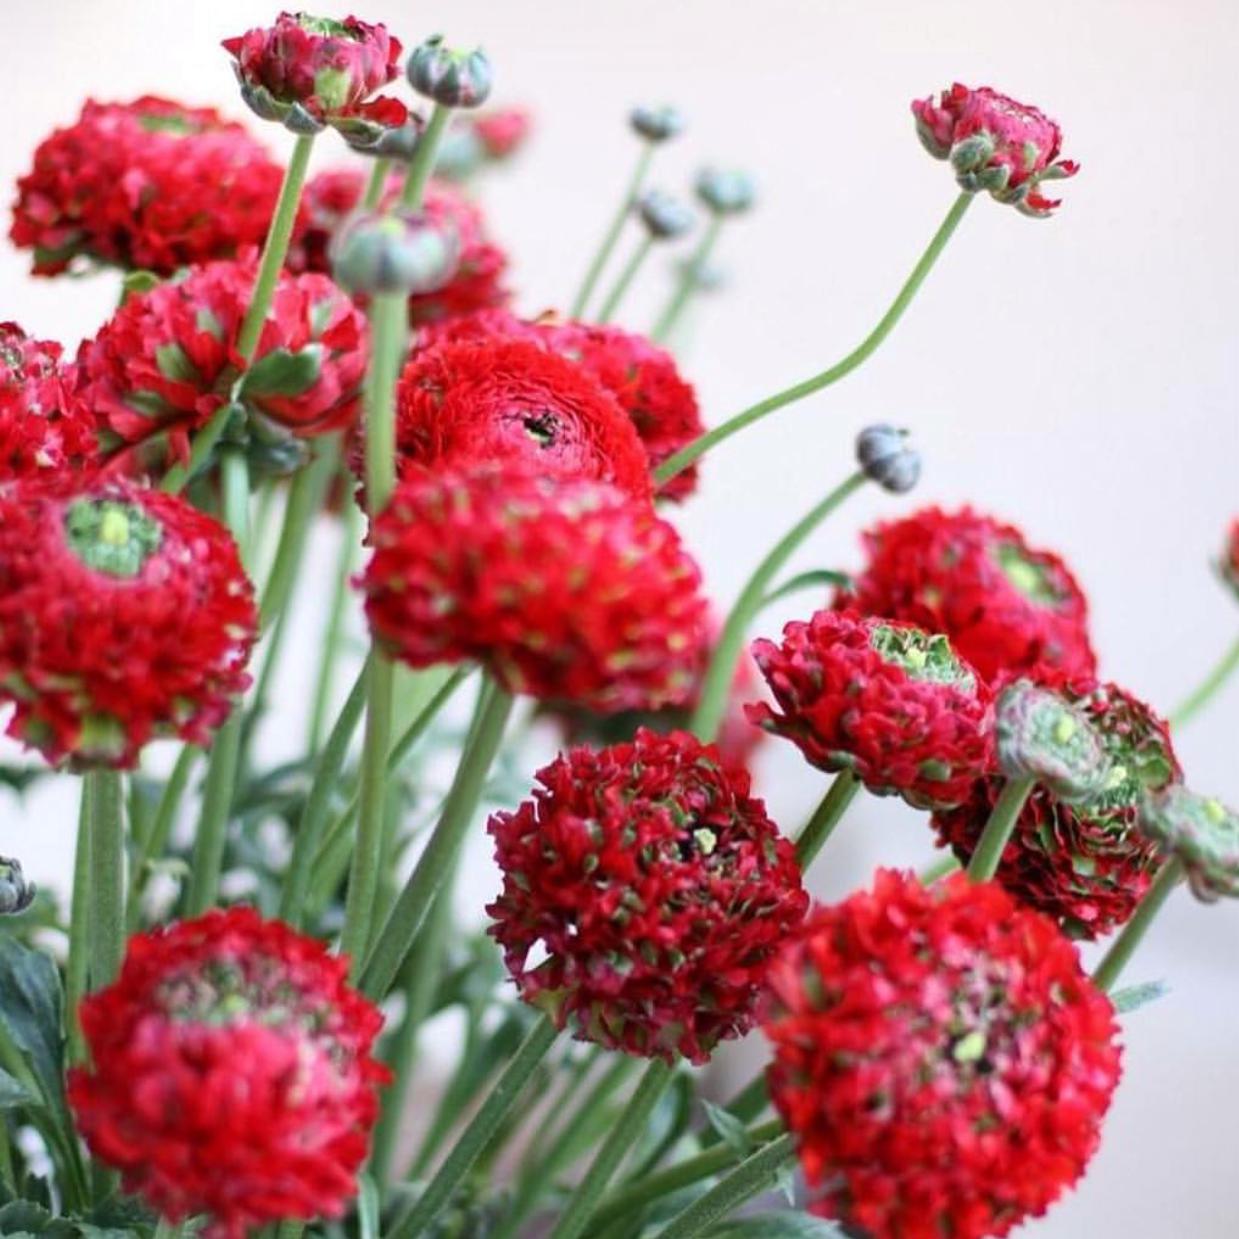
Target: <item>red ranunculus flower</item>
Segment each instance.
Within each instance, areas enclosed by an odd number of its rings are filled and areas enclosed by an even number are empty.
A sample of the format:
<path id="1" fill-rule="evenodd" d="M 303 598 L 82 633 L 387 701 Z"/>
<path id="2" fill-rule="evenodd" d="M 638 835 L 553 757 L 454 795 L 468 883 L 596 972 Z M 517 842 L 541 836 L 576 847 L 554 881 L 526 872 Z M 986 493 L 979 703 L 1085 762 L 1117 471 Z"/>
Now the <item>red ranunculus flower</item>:
<path id="1" fill-rule="evenodd" d="M 138 450 L 162 436 L 174 458 L 186 457 L 190 438 L 228 400 L 237 377 L 246 369 L 235 345 L 257 271 L 252 253 L 242 261 L 205 264 L 176 279 L 129 298 L 93 340 L 82 343 L 77 362 L 84 395 L 109 426 L 113 448 Z M 306 437 L 334 431 L 348 424 L 357 412 L 367 356 L 366 320 L 347 295 L 325 276 L 282 274 L 240 394 L 247 407 L 291 434 Z"/>
<path id="2" fill-rule="evenodd" d="M 48 477 L 82 469 L 95 461 L 97 453 L 96 420 L 91 410 L 76 396 L 73 372 L 62 365 L 60 344 L 30 339 L 15 323 L 0 323 L 0 484 L 19 478 L 40 475 Z"/>
<path id="3" fill-rule="evenodd" d="M 747 773 L 724 765 L 716 749 L 681 731 L 662 736 L 641 728 L 632 742 L 600 750 L 576 748 L 539 772 L 534 796 L 512 813 L 497 813 L 489 823 L 504 881 L 502 895 L 488 908 L 509 969 L 525 1000 L 543 1008 L 579 1038 L 641 1056 L 706 1060 L 718 1042 L 749 1031 L 771 953 L 804 916 L 807 903 L 793 849 L 770 820 L 761 801 L 751 797 Z M 545 961 L 530 961 L 535 945 L 545 949 Z"/>
<path id="4" fill-rule="evenodd" d="M 937 158 L 951 160 L 961 188 L 974 192 L 986 189 L 998 202 L 1013 203 L 1022 213 L 1045 218 L 1060 204 L 1041 194 L 1041 183 L 1073 176 L 1080 166 L 1076 162 L 1060 159 L 1061 128 L 1037 109 L 1018 102 L 987 87 L 972 89 L 957 83 L 935 100 L 931 97 L 911 103 L 922 144 Z"/>
<path id="5" fill-rule="evenodd" d="M 796 1139 L 816 1210 L 876 1239 L 975 1239 L 1004 1235 L 1026 1218 L 1040 1216 L 1083 1172 L 1099 1145 L 1100 1127 L 1121 1072 L 1114 1008 L 1082 969 L 1075 950 L 1047 918 L 1017 906 L 1000 887 L 956 875 L 925 888 L 914 876 L 879 870 L 874 889 L 813 913 L 769 969 L 771 1001 L 762 1025 L 775 1054 L 768 1078 L 774 1104 Z"/>
<path id="6" fill-rule="evenodd" d="M 897 794 L 918 807 L 947 807 L 967 798 L 976 779 L 989 770 L 992 758 L 991 693 L 970 666 L 957 655 L 946 638 L 903 623 L 822 610 L 807 623 L 793 622 L 785 626 L 781 645 L 759 639 L 752 651 L 778 705 L 774 708 L 763 703 L 749 707 L 750 720 L 794 742 L 812 764 L 826 770 L 852 769 L 868 789 L 878 794 Z"/>
<path id="7" fill-rule="evenodd" d="M 477 658 L 510 691 L 582 704 L 603 712 L 657 708 L 683 702 L 692 690 L 705 610 L 697 567 L 668 523 L 609 484 L 494 467 L 466 473 L 448 469 L 415 475 L 399 487 L 390 505 L 372 525 L 374 554 L 361 580 L 372 634 L 391 654 L 415 667 Z"/>
<path id="8" fill-rule="evenodd" d="M 36 149 L 32 170 L 19 180 L 10 237 L 18 247 L 34 249 L 34 274 L 53 275 L 66 270 L 75 257 L 168 275 L 190 263 L 233 257 L 244 247 L 260 245 L 266 234 L 282 179 L 281 168 L 241 126 L 223 119 L 212 109 L 192 108 L 149 95 L 127 104 L 86 103 L 76 123 L 56 131 Z"/>
<path id="9" fill-rule="evenodd" d="M 1145 705 L 1116 686 L 1088 680 L 1055 683 L 1056 690 L 1086 716 L 1100 738 L 1112 770 L 1099 795 L 1075 807 L 1063 803 L 1042 787 L 1035 788 L 1021 813 L 995 879 L 1022 902 L 1058 920 L 1072 937 L 1100 937 L 1127 920 L 1147 889 L 1157 862 L 1157 849 L 1140 834 L 1137 821 L 1140 802 L 1146 795 L 1180 779 L 1181 773 L 1165 723 Z M 1002 789 L 1001 778 L 985 778 L 975 783 L 968 798 L 955 809 L 934 814 L 933 823 L 940 837 L 966 864 Z"/>
<path id="10" fill-rule="evenodd" d="M 1086 598 L 1064 561 L 1052 552 L 1030 548 L 1020 530 L 966 508 L 952 514 L 933 507 L 871 529 L 864 537 L 869 562 L 856 581 L 854 591 L 841 597 L 838 605 L 872 615 L 907 621 L 947 635 L 958 652 L 987 680 L 1037 674 L 1091 675 L 1097 663 L 1088 636 Z"/>
<path id="11" fill-rule="evenodd" d="M 527 109 L 518 107 L 493 110 L 478 115 L 466 114 L 466 122 L 479 139 L 488 157 L 494 161 L 510 157 L 527 140 L 532 127 L 532 117 Z"/>
<path id="12" fill-rule="evenodd" d="M 1232 522 L 1219 564 L 1219 569 L 1224 581 L 1239 595 L 1239 517 Z"/>
<path id="13" fill-rule="evenodd" d="M 445 287 L 434 292 L 412 295 L 409 300 L 410 320 L 414 325 L 438 321 L 507 303 L 511 295 L 502 282 L 508 264 L 506 254 L 489 240 L 480 209 L 459 191 L 439 180 L 428 186 L 424 208 L 431 222 L 454 231 L 459 239 L 460 259 L 455 276 Z M 299 223 L 288 261 L 292 270 L 330 272 L 328 249 L 331 239 L 350 212 L 360 204 L 365 184 L 364 172 L 352 168 L 328 170 L 311 178 L 306 185 Z M 403 180 L 397 173 L 387 183 L 382 205 L 390 205 L 398 199 Z"/>
<path id="14" fill-rule="evenodd" d="M 483 465 L 496 462 L 524 465 L 544 474 L 609 482 L 632 495 L 648 500 L 651 487 L 647 455 L 629 418 L 603 386 L 568 361 L 524 340 L 500 338 L 476 342 L 449 342 L 416 352 L 402 373 L 397 389 L 396 440 L 399 472 L 403 478 L 424 467 Z"/>
<path id="15" fill-rule="evenodd" d="M 93 1065 L 70 1072 L 68 1092 L 78 1126 L 95 1156 L 122 1172 L 125 1191 L 140 1195 L 155 1212 L 175 1223 L 205 1213 L 210 1236 L 239 1239 L 270 1222 L 340 1216 L 354 1194 L 378 1108 L 376 1090 L 389 1073 L 371 1054 L 383 1021 L 379 1010 L 347 984 L 347 959 L 330 955 L 323 944 L 246 908 L 231 908 L 131 937 L 117 982 L 83 1000 L 80 1020 Z"/>
<path id="16" fill-rule="evenodd" d="M 201 744 L 224 719 L 249 682 L 245 667 L 257 628 L 253 593 L 229 533 L 217 522 L 179 498 L 117 480 L 22 481 L 0 491 L 0 700 L 16 706 L 8 734 L 41 751 L 52 763 L 70 759 L 77 765 L 133 766 L 141 747 L 150 739 L 172 735 Z"/>

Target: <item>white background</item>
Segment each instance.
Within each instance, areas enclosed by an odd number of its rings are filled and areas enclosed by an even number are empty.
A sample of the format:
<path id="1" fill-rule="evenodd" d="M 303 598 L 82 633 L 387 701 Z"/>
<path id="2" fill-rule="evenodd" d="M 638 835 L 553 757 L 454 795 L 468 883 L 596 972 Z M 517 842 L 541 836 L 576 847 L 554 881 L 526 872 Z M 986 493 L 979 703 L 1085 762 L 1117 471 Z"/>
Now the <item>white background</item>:
<path id="1" fill-rule="evenodd" d="M 526 102 L 538 113 L 538 136 L 519 166 L 485 185 L 494 231 L 511 249 L 523 309 L 562 305 L 573 288 L 635 154 L 621 119 L 633 102 L 673 100 L 691 115 L 690 131 L 659 162 L 656 181 L 677 190 L 703 160 L 752 168 L 761 183 L 761 209 L 726 232 L 721 251 L 733 284 L 695 317 L 686 364 L 712 421 L 833 362 L 871 328 L 954 196 L 949 171 L 921 152 L 906 105 L 954 80 L 990 84 L 1041 106 L 1065 123 L 1066 154 L 1084 163 L 1057 219 L 1033 222 L 987 201 L 977 203 L 906 319 L 872 362 L 843 384 L 722 447 L 707 467 L 704 493 L 681 520 L 716 595 L 726 602 L 770 543 L 850 467 L 850 440 L 867 421 L 892 418 L 914 427 L 928 465 L 917 501 L 971 502 L 1024 525 L 1033 541 L 1065 552 L 1090 592 L 1104 672 L 1168 710 L 1235 635 L 1239 611 L 1208 570 L 1227 521 L 1238 511 L 1235 320 L 1239 279 L 1233 134 L 1238 108 L 1239 10 L 1231 0 L 1042 0 L 1042 4 L 835 0 L 460 0 L 399 4 L 381 0 L 360 9 L 410 42 L 441 28 L 456 42 L 484 41 L 497 66 L 497 102 Z M 1039 1228 L 1056 1239 L 1181 1235 L 1220 1239 L 1236 1234 L 1231 1178 L 1239 1129 L 1235 1046 L 1239 1007 L 1234 908 L 1202 908 L 1178 896 L 1129 979 L 1169 978 L 1173 994 L 1127 1020 L 1127 1075 L 1087 1182 Z M 38 5 L 6 2 L 0 63 L 7 107 L 0 185 L 12 185 L 42 135 L 73 118 L 83 96 L 125 100 L 149 90 L 242 112 L 219 39 L 271 19 L 275 10 L 252 0 L 59 0 Z M 115 283 L 30 281 L 25 256 L 0 247 L 0 315 L 69 345 L 96 329 L 115 299 Z M 855 811 L 814 878 L 828 896 L 857 885 L 877 862 L 915 862 L 928 852 L 926 831 L 914 813 L 872 801 Z M 18 854 L 40 881 L 64 883 L 74 822 L 68 791 L 0 805 L 0 851 Z M 1200 788 L 1239 801 L 1239 683 L 1178 744 L 1189 778 Z M 332 559 L 326 533 L 311 562 L 272 751 L 296 745 L 317 624 L 313 596 Z M 857 530 L 910 502 L 864 493 L 818 534 L 802 566 L 857 566 Z M 775 817 L 793 827 L 821 793 L 822 778 L 772 746 L 760 766 Z M 659 270 L 633 295 L 625 321 L 643 327 L 666 292 Z M 480 858 L 465 896 L 480 904 L 493 882 Z M 346 153 L 327 136 L 318 165 Z"/>

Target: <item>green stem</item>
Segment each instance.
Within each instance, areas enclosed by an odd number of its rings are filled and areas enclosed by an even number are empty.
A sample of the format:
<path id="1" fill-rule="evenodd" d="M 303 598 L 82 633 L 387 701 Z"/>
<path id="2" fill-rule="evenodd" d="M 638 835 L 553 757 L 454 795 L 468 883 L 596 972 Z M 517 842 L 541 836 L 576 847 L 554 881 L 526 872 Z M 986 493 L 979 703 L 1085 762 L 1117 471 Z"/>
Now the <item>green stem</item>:
<path id="1" fill-rule="evenodd" d="M 705 266 L 717 242 L 724 218 L 720 215 L 713 215 L 698 245 L 681 272 L 675 291 L 654 326 L 649 338 L 658 343 L 665 342 L 679 321 L 690 299 L 697 288 L 700 273 Z"/>
<path id="2" fill-rule="evenodd" d="M 1111 990 L 1172 892 L 1184 877 L 1185 870 L 1182 861 L 1176 857 L 1165 863 L 1133 914 L 1109 949 L 1093 975 L 1094 983 L 1103 991 Z"/>
<path id="3" fill-rule="evenodd" d="M 802 872 L 807 871 L 831 835 L 846 811 L 860 790 L 861 785 L 854 772 L 844 769 L 836 775 L 818 806 L 799 834 L 796 841 L 796 857 Z"/>
<path id="4" fill-rule="evenodd" d="M 65 985 L 66 990 L 65 1005 L 69 1061 L 73 1066 L 86 1062 L 86 1052 L 79 1019 L 79 1004 L 87 991 L 89 958 L 92 940 L 90 918 L 91 886 L 92 882 L 90 780 L 84 777 L 81 782 L 81 798 L 73 875 Z"/>
<path id="5" fill-rule="evenodd" d="M 549 1051 L 558 1034 L 552 1021 L 544 1016 L 533 1027 L 509 1062 L 479 1109 L 463 1132 L 422 1194 L 407 1212 L 386 1231 L 386 1239 L 413 1239 L 426 1233 L 484 1150 L 516 1102 L 530 1077 Z"/>
<path id="6" fill-rule="evenodd" d="M 401 196 L 401 205 L 411 210 L 419 210 L 423 203 L 426 187 L 430 179 L 441 142 L 451 118 L 452 108 L 436 103 L 426 127 L 418 142 L 408 168 Z"/>
<path id="7" fill-rule="evenodd" d="M 550 1235 L 550 1239 L 577 1239 L 587 1233 L 595 1208 L 624 1159 L 631 1151 L 657 1104 L 673 1078 L 674 1068 L 660 1059 L 654 1059 L 645 1070 L 635 1091 L 573 1193 Z"/>
<path id="8" fill-rule="evenodd" d="M 194 765 L 201 753 L 201 749 L 185 744 L 180 752 L 162 792 L 149 832 L 141 842 L 134 856 L 126 908 L 126 923 L 131 931 L 137 926 L 141 904 L 141 898 L 147 878 L 146 870 L 152 860 L 161 857 L 166 851 L 174 823 Z"/>
<path id="9" fill-rule="evenodd" d="M 739 1164 L 714 1187 L 681 1212 L 664 1228 L 657 1233 L 657 1239 L 693 1239 L 702 1234 L 740 1205 L 772 1184 L 778 1171 L 795 1156 L 794 1140 L 790 1134 L 785 1134 L 773 1140 Z"/>
<path id="10" fill-rule="evenodd" d="M 404 298 L 399 293 L 384 293 L 373 296 L 370 309 L 372 352 L 365 388 L 366 478 L 366 494 L 367 510 L 372 517 L 381 512 L 389 500 L 396 481 L 395 450 L 395 390 L 406 350 L 407 334 L 406 308 Z"/>
<path id="11" fill-rule="evenodd" d="M 1012 835 L 1021 812 L 1035 785 L 1035 779 L 1028 777 L 1015 777 L 1007 780 L 976 845 L 967 869 L 968 876 L 975 882 L 991 880 L 998 870 L 1005 849 Z"/>
<path id="12" fill-rule="evenodd" d="M 730 611 L 712 655 L 702 686 L 700 697 L 690 723 L 690 729 L 702 739 L 710 739 L 716 734 L 725 712 L 728 695 L 750 624 L 759 611 L 772 582 L 790 557 L 825 518 L 867 481 L 865 473 L 857 471 L 831 492 L 795 525 L 758 565 Z"/>
<path id="13" fill-rule="evenodd" d="M 953 853 L 949 852 L 943 856 L 933 861 L 923 869 L 919 876 L 920 883 L 924 886 L 929 886 L 957 871 L 962 867 L 958 859 Z"/>
<path id="14" fill-rule="evenodd" d="M 849 354 L 830 368 L 761 401 L 705 433 L 666 460 L 654 473 L 655 481 L 661 485 L 690 465 L 712 447 L 773 412 L 817 392 L 841 379 L 864 362 L 881 344 L 899 320 L 919 289 L 963 217 L 974 195 L 964 192 L 959 195 L 910 276 L 885 314 L 870 334 Z"/>
<path id="15" fill-rule="evenodd" d="M 1173 728 L 1181 727 L 1206 706 L 1228 681 L 1239 665 L 1239 639 L 1236 640 L 1202 682 L 1171 714 L 1169 720 Z"/>
<path id="16" fill-rule="evenodd" d="M 92 989 L 98 989 L 110 984 L 119 972 L 125 949 L 124 828 L 120 772 L 110 769 L 95 769 L 86 776 L 91 785 L 89 796 L 91 823 L 89 834 L 91 907 L 90 922 L 90 980 Z"/>
<path id="17" fill-rule="evenodd" d="M 720 1143 L 665 1170 L 628 1184 L 609 1195 L 594 1214 L 591 1224 L 598 1229 L 644 1205 L 711 1177 L 742 1160 L 741 1154 L 731 1145 Z M 750 1147 L 763 1146 L 783 1135 L 784 1129 L 782 1121 L 777 1119 L 747 1131 Z"/>
<path id="18" fill-rule="evenodd" d="M 339 551 L 332 587 L 330 607 L 322 644 L 323 649 L 314 696 L 309 730 L 308 747 L 310 754 L 316 753 L 320 747 L 334 680 L 334 673 L 339 654 L 343 624 L 349 592 L 349 581 L 360 543 L 360 511 L 350 498 L 345 497 Z"/>
<path id="19" fill-rule="evenodd" d="M 365 209 L 374 209 L 380 204 L 386 183 L 391 161 L 386 158 L 378 158 L 374 162 L 363 196 L 361 206 Z"/>
<path id="20" fill-rule="evenodd" d="M 644 184 L 654 154 L 655 146 L 652 142 L 644 141 L 636 166 L 617 211 L 612 218 L 569 311 L 569 317 L 576 319 L 582 316 L 620 236 L 627 220 Z"/>
<path id="21" fill-rule="evenodd" d="M 234 409 L 231 403 L 223 403 L 207 423 L 193 436 L 188 463 L 175 465 L 168 469 L 160 483 L 160 489 L 166 493 L 177 494 L 204 469 L 210 457 L 219 443 L 233 416 Z"/>
<path id="22" fill-rule="evenodd" d="M 600 324 L 609 323 L 613 318 L 632 283 L 649 256 L 654 244 L 654 237 L 647 234 L 636 248 L 604 302 L 596 317 L 596 322 Z"/>
<path id="23" fill-rule="evenodd" d="M 445 882 L 477 810 L 489 769 L 499 748 L 512 704 L 512 697 L 497 685 L 487 682 L 482 691 L 475 717 L 439 820 L 426 847 L 391 910 L 367 958 L 361 976 L 361 987 L 371 998 L 380 998 L 388 992 L 425 918 L 433 900 Z"/>

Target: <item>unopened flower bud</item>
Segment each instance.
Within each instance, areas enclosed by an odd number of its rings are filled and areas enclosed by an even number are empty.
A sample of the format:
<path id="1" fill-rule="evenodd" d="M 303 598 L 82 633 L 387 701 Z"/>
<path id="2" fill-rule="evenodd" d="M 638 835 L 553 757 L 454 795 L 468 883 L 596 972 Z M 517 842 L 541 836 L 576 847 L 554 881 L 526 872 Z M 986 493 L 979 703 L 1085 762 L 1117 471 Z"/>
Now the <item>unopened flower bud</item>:
<path id="1" fill-rule="evenodd" d="M 399 292 L 418 294 L 434 292 L 446 286 L 457 272 L 460 256 L 460 239 L 455 231 L 419 212 L 395 211 L 387 213 L 359 211 L 346 221 L 332 242 L 331 257 L 335 281 L 351 292 L 366 294 Z"/>
<path id="2" fill-rule="evenodd" d="M 651 142 L 662 142 L 677 136 L 684 128 L 685 122 L 682 112 L 671 106 L 665 105 L 658 107 L 638 106 L 631 111 L 629 117 L 630 126 L 640 136 Z"/>
<path id="3" fill-rule="evenodd" d="M 1110 772 L 1110 764 L 1102 739 L 1084 712 L 1063 698 L 1028 681 L 1020 681 L 1007 688 L 997 700 L 995 722 L 995 743 L 999 763 L 1006 776 L 1034 778 L 1060 800 L 1073 805 L 1089 801 L 1103 789 Z"/>
<path id="4" fill-rule="evenodd" d="M 1165 855 L 1178 858 L 1182 862 L 1193 894 L 1203 902 L 1213 902 L 1222 897 L 1239 898 L 1239 815 L 1216 799 L 1195 793 L 1183 784 L 1171 784 L 1159 791 L 1147 793 L 1140 804 L 1138 822 L 1141 833 L 1154 842 Z"/>
<path id="5" fill-rule="evenodd" d="M 1222 580 L 1239 596 L 1239 518 L 1231 524 L 1217 567 Z"/>
<path id="6" fill-rule="evenodd" d="M 681 260 L 677 265 L 677 270 L 689 279 L 696 290 L 709 293 L 718 291 L 726 287 L 729 281 L 729 274 L 726 268 L 715 262 L 701 261 L 699 256 L 692 255 Z"/>
<path id="7" fill-rule="evenodd" d="M 696 192 L 699 199 L 715 214 L 724 215 L 743 213 L 751 208 L 755 200 L 755 186 L 751 177 L 742 171 L 707 168 L 700 173 L 696 182 Z"/>
<path id="8" fill-rule="evenodd" d="M 393 124 L 385 124 L 371 119 L 355 118 L 337 122 L 336 127 L 350 147 L 360 153 L 380 158 L 393 159 L 405 162 L 411 160 L 425 127 L 425 119 L 417 113 L 406 112 L 403 120 Z"/>
<path id="9" fill-rule="evenodd" d="M 0 857 L 0 915 L 13 915 L 23 912 L 31 905 L 37 893 L 36 884 L 25 879 L 21 864 L 16 858 Z"/>
<path id="10" fill-rule="evenodd" d="M 922 465 L 919 453 L 908 444 L 908 431 L 885 424 L 879 424 L 863 429 L 856 439 L 856 458 L 866 476 L 884 489 L 894 493 L 905 493 L 915 486 L 920 477 Z"/>
<path id="11" fill-rule="evenodd" d="M 672 239 L 682 236 L 691 229 L 695 219 L 692 212 L 680 201 L 660 191 L 652 190 L 643 195 L 637 204 L 638 214 L 651 236 L 658 239 Z"/>
<path id="12" fill-rule="evenodd" d="M 493 72 L 489 57 L 480 49 L 464 52 L 446 47 L 440 34 L 426 40 L 413 51 L 406 66 L 406 73 L 411 86 L 419 93 L 444 106 L 456 108 L 472 108 L 481 105 L 489 96 L 493 82 Z"/>

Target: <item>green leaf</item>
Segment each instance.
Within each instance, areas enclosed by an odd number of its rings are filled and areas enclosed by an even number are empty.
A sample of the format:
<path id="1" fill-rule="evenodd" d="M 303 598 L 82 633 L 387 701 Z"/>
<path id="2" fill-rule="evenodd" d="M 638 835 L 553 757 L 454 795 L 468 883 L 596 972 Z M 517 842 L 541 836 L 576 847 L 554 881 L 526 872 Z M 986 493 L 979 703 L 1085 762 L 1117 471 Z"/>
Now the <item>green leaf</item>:
<path id="1" fill-rule="evenodd" d="M 0 1068 L 0 1110 L 25 1107 L 40 1104 L 38 1098 L 34 1097 L 24 1085 L 8 1072 Z"/>
<path id="2" fill-rule="evenodd" d="M 380 1231 L 380 1198 L 377 1186 L 372 1176 L 368 1173 L 363 1173 L 358 1176 L 359 1188 L 357 1209 L 359 1221 L 360 1239 L 379 1239 Z"/>
<path id="3" fill-rule="evenodd" d="M 797 1203 L 796 1190 L 796 1174 L 794 1164 L 786 1163 L 776 1171 L 776 1182 L 790 1208 L 795 1208 Z"/>
<path id="4" fill-rule="evenodd" d="M 170 381 L 195 384 L 200 382 L 200 375 L 193 363 L 180 345 L 174 341 L 158 346 L 155 350 L 156 363 L 161 375 Z"/>
<path id="5" fill-rule="evenodd" d="M 1169 986 L 1163 979 L 1125 987 L 1111 994 L 1111 1000 L 1117 1013 L 1126 1014 L 1134 1011 L 1165 996 L 1169 991 Z"/>
<path id="6" fill-rule="evenodd" d="M 275 349 L 254 363 L 241 379 L 237 393 L 240 398 L 260 398 L 268 396 L 297 396 L 303 394 L 318 381 L 321 371 L 323 349 L 322 345 L 312 344 L 295 353 L 285 349 Z"/>
<path id="7" fill-rule="evenodd" d="M 0 786 L 6 787 L 20 796 L 34 783 L 42 778 L 49 776 L 52 772 L 50 768 L 30 766 L 0 765 Z"/>
<path id="8" fill-rule="evenodd" d="M 629 1172 L 634 1179 L 639 1178 L 653 1169 L 689 1130 L 693 1112 L 694 1088 L 692 1079 L 685 1070 L 675 1074 L 670 1086 L 659 1101 L 634 1152 Z"/>
<path id="9" fill-rule="evenodd" d="M 753 1150 L 753 1145 L 744 1123 L 728 1111 L 706 1100 L 701 1101 L 702 1106 L 708 1122 L 718 1137 L 742 1159 L 747 1157 Z"/>
<path id="10" fill-rule="evenodd" d="M 122 283 L 121 305 L 125 304 L 131 296 L 145 293 L 158 286 L 161 282 L 160 277 L 151 271 L 139 269 L 125 273 Z"/>
<path id="11" fill-rule="evenodd" d="M 844 1239 L 844 1232 L 834 1223 L 802 1213 L 764 1213 L 725 1221 L 709 1231 L 705 1239 Z"/>

